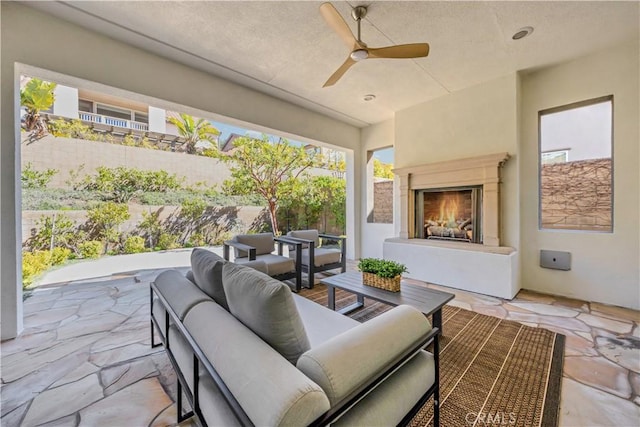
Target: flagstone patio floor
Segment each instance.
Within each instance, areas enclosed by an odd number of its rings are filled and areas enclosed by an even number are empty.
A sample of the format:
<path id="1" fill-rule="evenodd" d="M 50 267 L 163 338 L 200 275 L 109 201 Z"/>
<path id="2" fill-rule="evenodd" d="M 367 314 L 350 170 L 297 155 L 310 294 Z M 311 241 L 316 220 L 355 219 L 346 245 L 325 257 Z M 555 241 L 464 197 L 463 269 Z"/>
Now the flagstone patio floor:
<path id="1" fill-rule="evenodd" d="M 175 375 L 162 347 L 151 349 L 149 329 L 149 284 L 161 270 L 154 269 L 112 275 L 97 279 L 80 280 L 37 288 L 24 302 L 24 330 L 19 337 L 1 343 L 1 426 L 176 426 Z M 450 304 L 472 311 L 549 329 L 567 335 L 561 399 L 560 426 L 638 426 L 640 421 L 640 311 L 522 291 L 511 301 L 432 285 L 428 286 L 457 294 Z M 195 424 L 189 420 L 179 426 Z"/>

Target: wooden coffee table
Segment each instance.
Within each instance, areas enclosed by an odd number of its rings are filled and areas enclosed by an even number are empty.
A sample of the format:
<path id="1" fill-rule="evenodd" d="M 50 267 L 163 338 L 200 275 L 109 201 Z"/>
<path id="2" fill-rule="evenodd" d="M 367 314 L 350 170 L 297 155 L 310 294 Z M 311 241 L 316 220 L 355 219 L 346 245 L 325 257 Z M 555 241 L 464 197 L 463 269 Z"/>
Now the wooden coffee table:
<path id="1" fill-rule="evenodd" d="M 358 272 L 347 272 L 321 279 L 320 283 L 327 285 L 328 295 L 328 307 L 335 311 L 335 289 L 337 288 L 357 295 L 357 302 L 338 311 L 344 315 L 364 306 L 364 297 L 369 298 L 393 306 L 404 304 L 412 306 L 428 316 L 432 316 L 432 326 L 437 327 L 442 331 L 442 307 L 449 301 L 453 299 L 456 295 L 431 289 L 423 286 L 407 283 L 403 279 L 400 292 L 392 292 L 362 284 L 362 274 Z"/>

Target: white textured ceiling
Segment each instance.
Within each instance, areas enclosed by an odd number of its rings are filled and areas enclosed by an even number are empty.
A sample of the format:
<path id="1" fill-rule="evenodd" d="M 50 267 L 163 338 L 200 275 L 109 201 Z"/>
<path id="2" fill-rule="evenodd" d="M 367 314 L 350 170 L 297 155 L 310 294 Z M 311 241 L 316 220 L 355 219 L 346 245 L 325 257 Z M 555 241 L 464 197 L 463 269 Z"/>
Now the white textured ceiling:
<path id="1" fill-rule="evenodd" d="M 521 70 L 530 70 L 581 56 L 638 37 L 640 21 L 639 2 L 566 2 L 548 1 L 464 2 L 454 1 L 332 2 L 355 32 L 355 22 L 348 16 L 352 6 L 369 4 L 369 11 L 362 25 L 362 38 L 371 48 L 395 44 L 429 42 L 431 50 L 428 57 L 414 60 L 369 60 L 355 64 L 335 86 L 322 88 L 324 82 L 346 58 L 348 50 L 338 36 L 326 25 L 318 10 L 321 2 L 309 1 L 128 2 L 104 1 L 100 2 L 45 2 L 28 4 L 78 24 L 150 51 L 358 126 L 379 122 L 392 117 L 394 112 L 448 93 Z M 524 25 L 536 28 L 532 35 L 519 41 L 512 41 L 511 36 Z M 369 102 L 363 101 L 364 94 L 376 94 L 376 100 Z"/>

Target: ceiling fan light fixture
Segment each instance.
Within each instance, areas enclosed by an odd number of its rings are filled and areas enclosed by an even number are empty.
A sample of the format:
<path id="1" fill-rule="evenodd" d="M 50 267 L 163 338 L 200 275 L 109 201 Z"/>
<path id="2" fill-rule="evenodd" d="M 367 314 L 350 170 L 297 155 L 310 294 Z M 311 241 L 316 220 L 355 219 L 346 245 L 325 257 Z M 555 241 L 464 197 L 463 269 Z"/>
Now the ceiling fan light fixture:
<path id="1" fill-rule="evenodd" d="M 350 55 L 351 59 L 352 59 L 357 62 L 361 60 L 367 59 L 369 55 L 368 56 L 368 51 L 365 49 L 357 49 L 353 51 L 352 51 Z"/>
<path id="2" fill-rule="evenodd" d="M 528 26 L 520 29 L 512 36 L 513 41 L 514 40 L 519 40 L 528 36 L 534 31 L 533 27 Z"/>

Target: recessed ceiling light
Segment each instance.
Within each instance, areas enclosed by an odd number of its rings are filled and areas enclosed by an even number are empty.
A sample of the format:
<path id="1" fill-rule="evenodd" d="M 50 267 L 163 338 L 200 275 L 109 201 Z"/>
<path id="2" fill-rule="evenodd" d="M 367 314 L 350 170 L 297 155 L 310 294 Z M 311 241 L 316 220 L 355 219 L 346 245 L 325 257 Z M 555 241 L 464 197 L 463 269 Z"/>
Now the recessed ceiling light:
<path id="1" fill-rule="evenodd" d="M 512 37 L 513 40 L 519 40 L 525 37 L 526 37 L 532 33 L 534 29 L 533 28 L 528 26 L 529 27 L 524 27 L 518 30 Z"/>
<path id="2" fill-rule="evenodd" d="M 376 97 L 376 96 L 372 94 L 368 94 L 363 97 L 364 102 L 365 101 L 371 101 L 375 99 Z"/>

